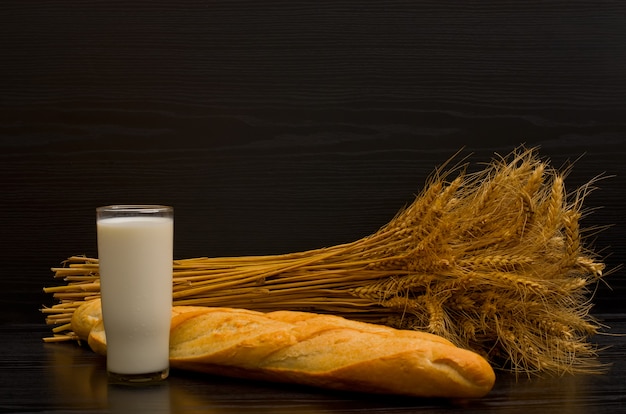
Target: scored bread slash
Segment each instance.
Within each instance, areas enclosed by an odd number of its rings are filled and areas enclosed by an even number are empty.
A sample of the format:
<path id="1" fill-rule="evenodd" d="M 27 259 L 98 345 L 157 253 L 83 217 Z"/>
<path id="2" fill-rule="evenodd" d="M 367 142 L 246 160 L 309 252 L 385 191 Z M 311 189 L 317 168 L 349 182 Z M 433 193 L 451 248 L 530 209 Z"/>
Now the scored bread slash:
<path id="1" fill-rule="evenodd" d="M 170 338 L 170 363 L 172 368 L 240 378 L 306 385 L 331 389 L 422 397 L 475 398 L 484 396 L 492 389 L 496 375 L 489 363 L 477 353 L 457 347 L 447 340 L 436 335 L 412 330 L 403 330 L 350 320 L 338 316 L 292 311 L 280 311 L 265 313 L 241 309 L 181 306 L 173 308 Z M 93 300 L 76 309 L 72 322 L 73 330 L 97 353 L 106 355 L 106 337 L 102 321 L 99 300 Z"/>

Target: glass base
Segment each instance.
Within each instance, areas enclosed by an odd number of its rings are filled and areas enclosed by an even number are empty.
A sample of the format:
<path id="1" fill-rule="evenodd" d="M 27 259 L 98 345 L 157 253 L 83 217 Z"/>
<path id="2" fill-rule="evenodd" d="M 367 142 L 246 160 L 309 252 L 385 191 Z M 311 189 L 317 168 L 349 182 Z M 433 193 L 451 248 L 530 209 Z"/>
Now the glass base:
<path id="1" fill-rule="evenodd" d="M 133 374 L 122 374 L 118 373 L 108 372 L 108 379 L 110 383 L 119 384 L 123 384 L 138 385 L 156 383 L 164 380 L 168 377 L 169 373 L 169 367 L 161 371 L 151 373 Z"/>

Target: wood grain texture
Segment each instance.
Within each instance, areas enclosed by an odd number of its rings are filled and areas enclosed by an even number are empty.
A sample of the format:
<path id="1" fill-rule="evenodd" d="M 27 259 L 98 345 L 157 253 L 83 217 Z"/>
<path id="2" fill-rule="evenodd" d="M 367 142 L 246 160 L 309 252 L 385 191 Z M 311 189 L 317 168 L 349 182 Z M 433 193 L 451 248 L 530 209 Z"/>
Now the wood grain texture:
<path id="1" fill-rule="evenodd" d="M 537 146 L 557 167 L 580 157 L 566 183 L 573 189 L 601 173 L 612 175 L 588 198 L 589 209 L 603 207 L 584 219 L 587 227 L 616 225 L 599 234 L 594 244 L 606 254 L 611 269 L 626 261 L 623 225 L 626 139 L 626 4 L 620 1 L 580 2 L 465 2 L 457 4 L 425 1 L 358 2 L 224 1 L 140 2 L 67 1 L 5 1 L 0 4 L 0 177 L 2 234 L 0 259 L 3 320 L 41 321 L 36 309 L 47 300 L 39 291 L 52 280 L 49 269 L 71 254 L 95 254 L 94 209 L 98 205 L 123 202 L 155 202 L 173 204 L 176 209 L 176 257 L 285 253 L 350 241 L 370 233 L 385 223 L 422 188 L 428 175 L 463 146 L 476 163 L 488 161 L 495 151 L 504 155 L 520 144 Z M 621 269 L 611 277 L 612 291 L 601 285 L 597 300 L 604 311 L 625 311 L 621 298 L 626 287 Z"/>
<path id="2" fill-rule="evenodd" d="M 337 412 L 349 414 L 364 413 L 386 413 L 391 414 L 413 412 L 444 413 L 460 411 L 469 414 L 500 413 L 523 413 L 530 409 L 558 414 L 573 413 L 620 413 L 626 403 L 625 359 L 626 355 L 625 343 L 620 338 L 607 336 L 600 338 L 601 345 L 609 347 L 604 353 L 604 360 L 614 364 L 609 374 L 568 376 L 554 378 L 518 379 L 511 375 L 500 374 L 491 393 L 480 399 L 458 401 L 408 398 L 329 391 L 296 386 L 230 379 L 177 371 L 171 373 L 168 381 L 157 387 L 121 387 L 108 384 L 104 359 L 90 351 L 70 343 L 41 344 L 40 337 L 46 331 L 37 325 L 0 325 L 0 385 L 3 391 L 0 395 L 0 412 L 36 412 L 59 413 L 76 412 L 101 413 L 195 413 L 200 412 L 223 413 L 322 413 Z M 626 328 L 626 323 L 623 317 L 610 317 L 606 322 L 623 332 Z"/>

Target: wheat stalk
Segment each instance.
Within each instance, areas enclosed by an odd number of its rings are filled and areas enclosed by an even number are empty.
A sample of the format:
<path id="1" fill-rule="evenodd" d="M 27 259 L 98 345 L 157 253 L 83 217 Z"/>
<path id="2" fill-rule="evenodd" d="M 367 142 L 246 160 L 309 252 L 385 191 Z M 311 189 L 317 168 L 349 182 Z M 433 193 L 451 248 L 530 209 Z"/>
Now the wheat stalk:
<path id="1" fill-rule="evenodd" d="M 602 327 L 590 314 L 589 287 L 601 278 L 604 266 L 591 251 L 585 250 L 579 226 L 583 198 L 590 190 L 592 183 L 574 193 L 574 200 L 565 192 L 564 175 L 539 158 L 536 149 L 521 148 L 504 157 L 494 159 L 480 171 L 471 174 L 461 167 L 437 170 L 415 200 L 375 233 L 351 243 L 290 254 L 223 258 L 197 258 L 174 261 L 173 299 L 175 305 L 225 306 L 267 311 L 286 309 L 338 314 L 344 317 L 406 329 L 418 329 L 440 335 L 459 345 L 485 355 L 494 366 L 530 375 L 541 373 L 596 372 L 603 367 L 597 362 L 595 347 L 587 340 Z M 52 272 L 66 285 L 44 288 L 58 303 L 42 310 L 57 335 L 46 340 L 75 339 L 68 324 L 75 309 L 82 303 L 99 296 L 98 259 L 73 255 Z"/>

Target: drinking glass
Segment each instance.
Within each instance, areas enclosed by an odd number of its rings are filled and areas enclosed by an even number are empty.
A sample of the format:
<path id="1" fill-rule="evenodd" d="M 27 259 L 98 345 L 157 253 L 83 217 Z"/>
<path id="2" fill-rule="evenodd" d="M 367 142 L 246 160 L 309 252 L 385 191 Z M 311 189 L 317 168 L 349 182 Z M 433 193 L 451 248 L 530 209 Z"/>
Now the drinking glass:
<path id="1" fill-rule="evenodd" d="M 110 379 L 114 382 L 153 382 L 165 379 L 169 374 L 169 338 L 172 303 L 173 225 L 173 208 L 169 206 L 153 205 L 113 205 L 96 208 L 96 217 L 102 310 L 107 346 L 107 371 Z"/>

